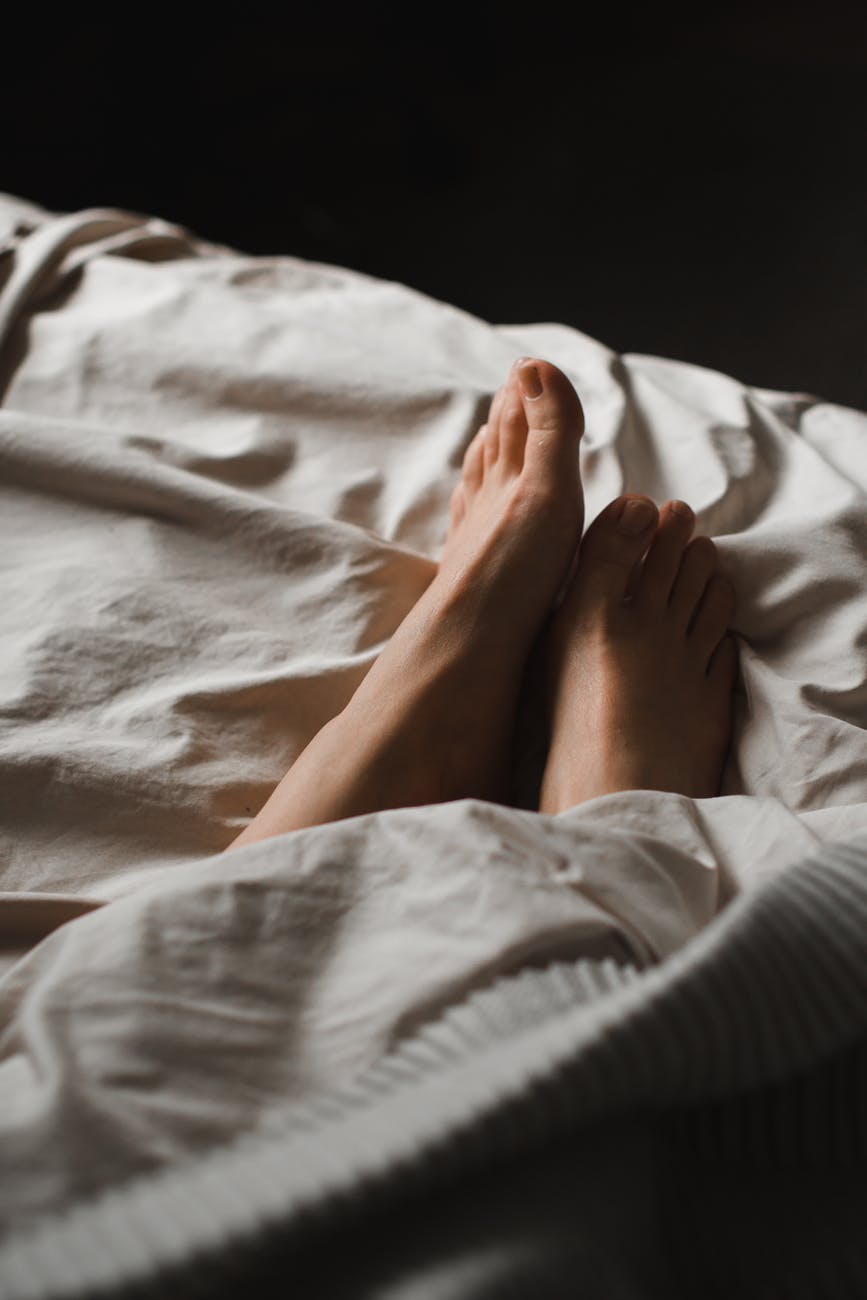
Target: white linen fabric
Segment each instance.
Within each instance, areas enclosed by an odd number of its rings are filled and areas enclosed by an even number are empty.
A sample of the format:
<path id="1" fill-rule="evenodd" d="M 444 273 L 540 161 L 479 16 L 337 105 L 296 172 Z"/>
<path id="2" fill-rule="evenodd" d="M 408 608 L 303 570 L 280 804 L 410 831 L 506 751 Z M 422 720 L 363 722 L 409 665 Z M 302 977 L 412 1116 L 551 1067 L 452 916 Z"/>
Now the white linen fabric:
<path id="1" fill-rule="evenodd" d="M 149 217 L 105 209 L 58 216 L 8 196 L 0 200 L 0 717 L 0 929 L 6 958 L 0 993 L 0 1224 L 16 1226 L 144 1170 L 171 1164 L 258 1125 L 272 1109 L 349 1079 L 428 1017 L 497 973 L 583 954 L 651 965 L 683 947 L 732 899 L 819 844 L 867 830 L 867 416 L 808 395 L 772 392 L 681 362 L 614 352 L 563 325 L 493 326 L 400 285 L 288 257 L 249 257 Z M 623 489 L 688 500 L 735 581 L 741 670 L 733 744 L 720 799 L 700 800 L 646 791 L 607 796 L 556 818 L 475 801 L 373 814 L 221 854 L 320 726 L 340 709 L 433 574 L 463 453 L 511 361 L 521 353 L 548 357 L 572 378 L 588 416 L 581 456 L 589 520 Z M 516 803 L 532 788 L 518 773 Z"/>
<path id="2" fill-rule="evenodd" d="M 516 1300 L 571 1300 L 576 1296 L 774 1300 L 867 1295 L 867 1091 L 867 843 L 827 845 L 739 897 L 676 954 L 650 969 L 583 957 L 501 977 L 401 1041 L 349 1084 L 273 1114 L 261 1129 L 52 1215 L 0 1242 L 0 1294 L 7 1300 L 187 1300 L 253 1294 L 267 1300 L 293 1292 L 323 1300 Z"/>

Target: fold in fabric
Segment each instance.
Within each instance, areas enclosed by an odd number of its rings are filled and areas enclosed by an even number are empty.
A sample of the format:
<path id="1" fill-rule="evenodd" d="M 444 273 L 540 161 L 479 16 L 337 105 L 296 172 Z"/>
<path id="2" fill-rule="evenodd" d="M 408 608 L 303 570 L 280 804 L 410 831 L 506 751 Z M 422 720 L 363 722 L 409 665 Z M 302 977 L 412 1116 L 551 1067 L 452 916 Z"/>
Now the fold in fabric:
<path id="1" fill-rule="evenodd" d="M 630 964 L 583 959 L 501 979 L 419 1032 L 345 1088 L 273 1117 L 259 1134 L 156 1177 L 147 1178 L 12 1237 L 0 1249 L 0 1283 L 15 1300 L 44 1300 L 81 1295 L 225 1295 L 255 1279 L 261 1294 L 280 1294 L 287 1274 L 322 1296 L 437 1294 L 471 1298 L 513 1293 L 518 1282 L 547 1297 L 603 1283 L 648 1296 L 680 1294 L 686 1264 L 702 1295 L 814 1295 L 867 1281 L 867 1258 L 860 1226 L 866 1206 L 864 1092 L 851 1085 L 867 1064 L 867 842 L 858 847 L 827 847 L 737 901 L 688 946 L 643 974 Z M 677 1184 L 677 1135 L 703 1138 L 712 1186 L 730 1188 L 725 1206 L 727 1250 L 695 1215 L 699 1165 L 690 1187 Z M 563 1149 L 583 1133 L 587 1139 L 569 1185 L 548 1154 L 544 1232 L 527 1186 L 540 1190 L 539 1155 Z M 804 1178 L 819 1186 L 832 1170 L 838 1192 L 810 1199 L 810 1218 L 793 1238 L 790 1224 Z M 490 1169 L 500 1232 L 481 1232 L 479 1178 Z M 750 1187 L 728 1185 L 731 1169 L 762 1186 L 761 1230 L 755 1232 Z M 604 1196 L 612 1151 L 622 1152 L 619 1177 Z M 693 1219 L 706 1243 L 702 1254 L 683 1229 Z M 859 1047 L 841 1075 L 833 1052 Z M 666 1117 L 656 1132 L 635 1124 L 641 1115 Z M 765 1086 L 764 1110 L 740 1104 Z M 726 1098 L 733 1103 L 725 1129 L 716 1120 Z M 814 1067 L 809 1093 L 799 1082 Z"/>
<path id="2" fill-rule="evenodd" d="M 551 324 L 493 326 L 398 284 L 289 257 L 251 258 L 154 218 L 106 209 L 54 215 L 9 197 L 0 199 L 0 872 L 0 1219 L 8 1232 L 147 1173 L 174 1168 L 365 1072 L 378 1058 L 475 989 L 509 972 L 583 958 L 648 969 L 687 948 L 721 913 L 813 851 L 867 832 L 867 689 L 865 685 L 867 417 L 809 394 L 769 392 L 676 360 L 617 354 L 574 329 Z M 532 812 L 539 710 L 526 701 L 513 808 L 467 801 L 356 818 L 221 856 L 308 742 L 342 707 L 433 575 L 462 458 L 513 358 L 545 355 L 570 375 L 588 415 L 581 456 L 589 522 L 622 489 L 689 500 L 736 583 L 740 668 L 732 749 L 718 800 L 642 791 L 607 796 L 553 819 Z"/>

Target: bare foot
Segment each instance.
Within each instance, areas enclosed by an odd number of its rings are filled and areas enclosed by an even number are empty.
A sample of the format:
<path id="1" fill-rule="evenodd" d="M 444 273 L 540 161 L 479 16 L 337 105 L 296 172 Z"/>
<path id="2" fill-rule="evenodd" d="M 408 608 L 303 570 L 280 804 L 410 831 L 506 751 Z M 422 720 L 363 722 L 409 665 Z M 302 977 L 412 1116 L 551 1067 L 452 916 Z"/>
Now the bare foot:
<path id="1" fill-rule="evenodd" d="M 540 812 L 557 813 L 603 794 L 632 789 L 671 791 L 700 799 L 717 795 L 730 736 L 732 691 L 737 667 L 736 645 L 727 631 L 734 609 L 734 591 L 729 581 L 719 573 L 717 549 L 707 536 L 690 541 L 695 516 L 685 503 L 668 502 L 659 513 L 649 498 L 631 495 L 610 503 L 589 527 L 580 548 L 575 574 L 565 600 L 552 621 L 547 648 L 550 689 L 551 740 L 540 796 Z"/>
<path id="2" fill-rule="evenodd" d="M 418 805 L 467 797 L 498 798 L 505 788 L 520 684 L 527 656 L 569 571 L 583 526 L 583 497 L 579 469 L 579 441 L 584 429 L 583 409 L 568 378 L 550 362 L 525 360 L 516 364 L 492 402 L 489 417 L 465 453 L 462 476 L 451 500 L 451 524 L 436 577 L 395 633 L 343 711 L 316 735 L 258 815 L 233 844 L 384 808 Z"/>

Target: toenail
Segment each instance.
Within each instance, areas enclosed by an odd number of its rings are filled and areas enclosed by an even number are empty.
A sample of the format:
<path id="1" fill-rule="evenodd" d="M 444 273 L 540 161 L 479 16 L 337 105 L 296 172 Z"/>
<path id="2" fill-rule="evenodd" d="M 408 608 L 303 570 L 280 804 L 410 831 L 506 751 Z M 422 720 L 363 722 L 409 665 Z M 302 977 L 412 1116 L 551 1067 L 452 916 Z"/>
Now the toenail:
<path id="1" fill-rule="evenodd" d="M 543 387 L 538 369 L 532 365 L 523 365 L 518 372 L 519 383 L 524 394 L 528 399 L 535 399 L 542 395 Z"/>
<path id="2" fill-rule="evenodd" d="M 636 536 L 648 529 L 656 515 L 655 507 L 649 501 L 638 499 L 628 499 L 621 508 L 618 518 L 618 526 L 621 531 L 632 536 Z"/>
<path id="3" fill-rule="evenodd" d="M 686 520 L 694 518 L 692 509 L 686 502 L 679 500 L 672 501 L 672 509 L 674 513 Z"/>

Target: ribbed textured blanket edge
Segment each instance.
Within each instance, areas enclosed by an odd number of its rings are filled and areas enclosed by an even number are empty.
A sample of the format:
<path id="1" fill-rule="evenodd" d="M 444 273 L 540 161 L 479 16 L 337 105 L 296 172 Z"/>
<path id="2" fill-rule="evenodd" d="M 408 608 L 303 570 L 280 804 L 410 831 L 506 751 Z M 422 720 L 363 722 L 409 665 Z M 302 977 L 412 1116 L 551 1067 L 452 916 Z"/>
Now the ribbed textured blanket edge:
<path id="1" fill-rule="evenodd" d="M 770 1227 L 752 1287 L 738 1295 L 867 1295 L 867 1241 L 850 1231 L 867 1207 L 867 1104 L 864 1039 L 867 1016 L 867 843 L 829 845 L 733 903 L 689 945 L 650 971 L 581 959 L 501 979 L 410 1037 L 350 1086 L 272 1119 L 265 1130 L 183 1167 L 129 1185 L 8 1239 L 0 1248 L 0 1295 L 21 1300 L 90 1296 L 235 1295 L 253 1270 L 257 1295 L 270 1294 L 265 1278 L 298 1279 L 298 1269 L 324 1263 L 315 1295 L 461 1296 L 597 1294 L 579 1274 L 554 1276 L 543 1249 L 505 1273 L 459 1268 L 425 1289 L 383 1289 L 355 1274 L 355 1289 L 334 1273 L 344 1235 L 360 1223 L 447 1195 L 452 1211 L 473 1179 L 498 1167 L 519 1196 L 521 1162 L 588 1133 L 608 1131 L 638 1115 L 663 1117 L 669 1152 L 677 1147 L 717 1171 L 721 1185 L 734 1170 L 746 1205 L 750 1187 L 783 1214 L 785 1194 L 807 1195 L 805 1222 L 786 1251 L 775 1250 Z M 611 1259 L 610 1279 L 593 1264 L 600 1295 L 656 1295 L 651 1273 L 670 1289 L 679 1267 L 663 1232 L 655 1242 L 657 1265 Z M 716 1278 L 701 1274 L 701 1295 L 732 1294 L 739 1218 L 717 1225 L 722 1255 Z M 669 1180 L 661 1198 L 676 1201 L 679 1215 L 696 1214 Z M 827 1193 L 827 1175 L 844 1193 L 845 1214 Z"/>

